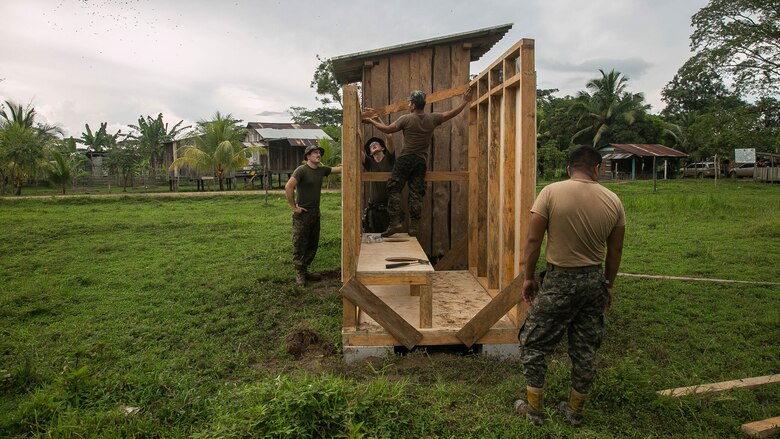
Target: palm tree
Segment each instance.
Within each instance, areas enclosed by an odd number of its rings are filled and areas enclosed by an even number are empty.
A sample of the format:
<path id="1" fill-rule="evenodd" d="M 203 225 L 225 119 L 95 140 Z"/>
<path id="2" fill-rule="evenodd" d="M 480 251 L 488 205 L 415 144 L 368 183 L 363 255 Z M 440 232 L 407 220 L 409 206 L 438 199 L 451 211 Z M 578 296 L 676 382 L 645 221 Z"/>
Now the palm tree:
<path id="1" fill-rule="evenodd" d="M 50 153 L 52 160 L 45 163 L 42 167 L 49 180 L 53 185 L 61 188 L 61 193 L 65 195 L 67 185 L 72 181 L 79 172 L 82 164 L 85 158 L 79 154 L 67 154 L 53 149 Z"/>
<path id="2" fill-rule="evenodd" d="M 580 91 L 572 107 L 572 111 L 580 115 L 576 127 L 586 126 L 572 136 L 572 142 L 586 133 L 592 133 L 592 143 L 594 147 L 600 142 L 610 129 L 620 122 L 624 122 L 629 125 L 633 124 L 640 112 L 647 110 L 649 106 L 644 103 L 644 97 L 642 93 L 633 94 L 626 91 L 628 77 L 614 70 L 607 73 L 599 69 L 602 77 L 593 79 L 586 84 L 588 91 Z"/>
<path id="3" fill-rule="evenodd" d="M 192 126 L 180 126 L 185 121 L 181 120 L 177 123 L 169 130 L 168 124 L 163 122 L 163 116 L 161 112 L 155 120 L 150 115 L 145 118 L 142 115 L 138 120 L 138 125 L 129 125 L 136 133 L 129 135 L 138 141 L 138 145 L 143 154 L 147 155 L 154 176 L 156 177 L 157 168 L 160 166 L 163 160 L 163 145 L 172 141 Z"/>
<path id="4" fill-rule="evenodd" d="M 56 139 L 56 135 L 62 133 L 61 129 L 55 126 L 35 123 L 36 110 L 29 104 L 25 106 L 9 101 L 5 101 L 5 108 L 0 108 L 0 177 L 3 181 L 2 187 L 4 191 L 5 179 L 9 178 L 13 181 L 15 195 L 20 195 L 22 186 L 29 176 L 34 175 L 44 158 L 47 144 Z"/>
<path id="5" fill-rule="evenodd" d="M 89 124 L 85 124 L 86 131 L 82 133 L 82 137 L 76 141 L 87 146 L 88 151 L 103 152 L 116 142 L 117 138 L 121 134 L 121 130 L 119 130 L 113 135 L 107 133 L 107 122 L 102 122 L 98 130 L 93 133 L 90 128 Z"/>
<path id="6" fill-rule="evenodd" d="M 267 154 L 267 149 L 260 147 L 243 147 L 241 142 L 245 136 L 245 129 L 240 125 L 241 121 L 232 118 L 231 114 L 223 115 L 217 111 L 211 121 L 202 121 L 198 123 L 198 135 L 190 139 L 189 144 L 181 148 L 181 155 L 172 162 L 169 169 L 173 171 L 186 168 L 203 173 L 212 173 L 219 182 L 219 190 L 224 190 L 224 178 L 234 171 L 249 165 L 249 157 L 255 152 L 262 155 Z"/>

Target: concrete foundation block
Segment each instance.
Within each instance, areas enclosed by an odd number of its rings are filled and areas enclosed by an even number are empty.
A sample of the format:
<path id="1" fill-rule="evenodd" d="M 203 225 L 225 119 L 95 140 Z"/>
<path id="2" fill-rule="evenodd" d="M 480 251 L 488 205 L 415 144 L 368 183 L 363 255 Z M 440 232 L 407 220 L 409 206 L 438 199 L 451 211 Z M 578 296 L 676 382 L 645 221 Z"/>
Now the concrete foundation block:
<path id="1" fill-rule="evenodd" d="M 497 358 L 502 360 L 507 359 L 518 360 L 520 357 L 520 348 L 518 343 L 513 343 L 509 344 L 483 344 L 481 347 L 481 354 L 487 356 Z"/>
<path id="2" fill-rule="evenodd" d="M 351 363 L 365 360 L 372 357 L 384 358 L 394 353 L 394 346 L 343 346 L 344 363 Z"/>

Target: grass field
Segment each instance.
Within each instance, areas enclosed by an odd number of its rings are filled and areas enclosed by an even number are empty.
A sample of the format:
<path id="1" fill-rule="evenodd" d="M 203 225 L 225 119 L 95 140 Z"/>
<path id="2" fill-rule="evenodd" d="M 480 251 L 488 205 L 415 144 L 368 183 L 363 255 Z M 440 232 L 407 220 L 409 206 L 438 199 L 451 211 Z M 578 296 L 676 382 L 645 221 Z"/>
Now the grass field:
<path id="1" fill-rule="evenodd" d="M 340 195 L 324 194 L 322 243 L 313 270 L 326 272 L 326 279 L 303 289 L 293 285 L 289 208 L 278 191 L 265 204 L 263 194 L 236 196 L 0 199 L 0 437 L 498 437 L 741 437 L 740 424 L 780 415 L 780 385 L 681 399 L 661 398 L 654 391 L 666 388 L 780 373 L 780 287 L 618 278 L 615 307 L 607 316 L 607 336 L 600 352 L 599 371 L 582 429 L 573 430 L 550 410 L 567 393 L 569 364 L 562 346 L 551 359 L 547 393 L 549 421 L 541 428 L 533 428 L 514 414 L 510 405 L 524 385 L 519 363 L 465 355 L 420 352 L 348 366 L 340 360 L 341 299 L 339 295 Z M 661 181 L 655 194 L 649 182 L 606 184 L 624 200 L 628 221 L 622 272 L 772 282 L 780 282 L 780 187 L 750 181 Z M 293 356 L 287 349 L 302 334 L 319 347 Z"/>

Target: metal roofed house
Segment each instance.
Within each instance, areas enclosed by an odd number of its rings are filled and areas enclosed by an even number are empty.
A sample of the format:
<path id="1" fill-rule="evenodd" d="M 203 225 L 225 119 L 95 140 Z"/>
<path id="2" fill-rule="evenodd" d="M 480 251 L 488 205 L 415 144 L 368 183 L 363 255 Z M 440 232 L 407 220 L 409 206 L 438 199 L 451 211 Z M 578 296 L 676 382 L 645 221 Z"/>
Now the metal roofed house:
<path id="1" fill-rule="evenodd" d="M 247 146 L 261 146 L 267 149 L 269 153 L 267 157 L 261 157 L 255 153 L 250 160 L 250 166 L 264 168 L 269 181 L 273 187 L 273 175 L 278 175 L 279 187 L 287 180 L 292 173 L 303 161 L 303 153 L 306 147 L 312 145 L 317 145 L 318 139 L 333 140 L 317 124 L 249 122 L 247 126 L 247 136 L 243 144 Z M 282 175 L 287 175 L 283 180 Z"/>
<path id="2" fill-rule="evenodd" d="M 608 178 L 618 179 L 627 177 L 633 180 L 638 179 L 653 179 L 653 169 L 657 164 L 658 159 L 664 159 L 662 174 L 664 179 L 671 173 L 679 168 L 679 159 L 689 157 L 686 153 L 658 144 L 609 144 L 599 150 L 604 161 L 601 171 L 602 178 Z"/>

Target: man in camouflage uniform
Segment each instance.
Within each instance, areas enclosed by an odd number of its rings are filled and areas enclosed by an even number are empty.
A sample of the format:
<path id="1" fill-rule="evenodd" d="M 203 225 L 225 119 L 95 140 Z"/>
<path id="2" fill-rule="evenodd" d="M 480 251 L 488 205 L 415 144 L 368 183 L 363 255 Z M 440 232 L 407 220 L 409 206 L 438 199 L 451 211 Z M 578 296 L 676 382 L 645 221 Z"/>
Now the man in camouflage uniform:
<path id="1" fill-rule="evenodd" d="M 341 173 L 341 167 L 330 168 L 321 164 L 321 158 L 325 150 L 315 145 L 306 148 L 304 153 L 305 163 L 296 168 L 285 186 L 286 197 L 293 213 L 292 217 L 293 227 L 293 260 L 296 271 L 296 285 L 305 286 L 307 280 L 320 280 L 320 275 L 308 272 L 308 267 L 315 257 L 318 247 L 320 228 L 320 198 L 323 179 L 332 173 Z"/>
<path id="2" fill-rule="evenodd" d="M 363 221 L 363 231 L 371 233 L 384 232 L 390 224 L 390 218 L 387 209 L 387 198 L 386 181 L 377 181 L 369 183 L 369 195 L 368 204 L 364 212 Z M 375 137 L 368 140 L 363 147 L 365 151 L 361 152 L 364 169 L 368 172 L 392 172 L 395 162 L 395 150 L 392 136 L 387 136 L 387 145 L 382 139 Z"/>
<path id="3" fill-rule="evenodd" d="M 601 343 L 604 327 L 604 313 L 611 308 L 614 282 L 621 259 L 625 224 L 625 214 L 622 204 L 616 195 L 598 183 L 601 155 L 591 146 L 579 146 L 570 155 L 567 170 L 571 179 L 551 184 L 542 189 L 531 210 L 531 220 L 525 252 L 525 278 L 523 286 L 523 299 L 531 305 L 519 334 L 524 375 L 527 383 L 526 398 L 515 401 L 515 410 L 536 425 L 544 423 L 543 391 L 547 366 L 546 357 L 566 333 L 568 333 L 568 352 L 572 363 L 570 396 L 568 401 L 561 401 L 557 408 L 571 425 L 580 425 L 582 421 L 582 410 L 596 373 L 596 353 Z M 545 232 L 547 236 L 546 258 L 547 270 L 540 289 L 534 274 Z M 602 272 L 602 260 L 606 264 Z"/>
<path id="4" fill-rule="evenodd" d="M 471 87 L 463 95 L 462 102 L 456 107 L 441 113 L 425 113 L 426 95 L 422 90 L 416 90 L 411 93 L 409 100 L 410 113 L 402 116 L 388 126 L 377 117 L 362 120 L 371 124 L 384 133 L 391 134 L 399 131 L 403 131 L 403 146 L 387 184 L 388 204 L 388 212 L 390 216 L 390 225 L 381 235 L 388 237 L 403 230 L 401 223 L 402 214 L 401 205 L 401 193 L 405 184 L 409 183 L 409 193 L 408 197 L 409 213 L 411 219 L 408 232 L 410 236 L 416 236 L 418 223 L 422 211 L 421 206 L 425 193 L 426 187 L 424 179 L 427 168 L 427 160 L 434 131 L 436 127 L 458 115 L 465 107 L 471 99 Z"/>

